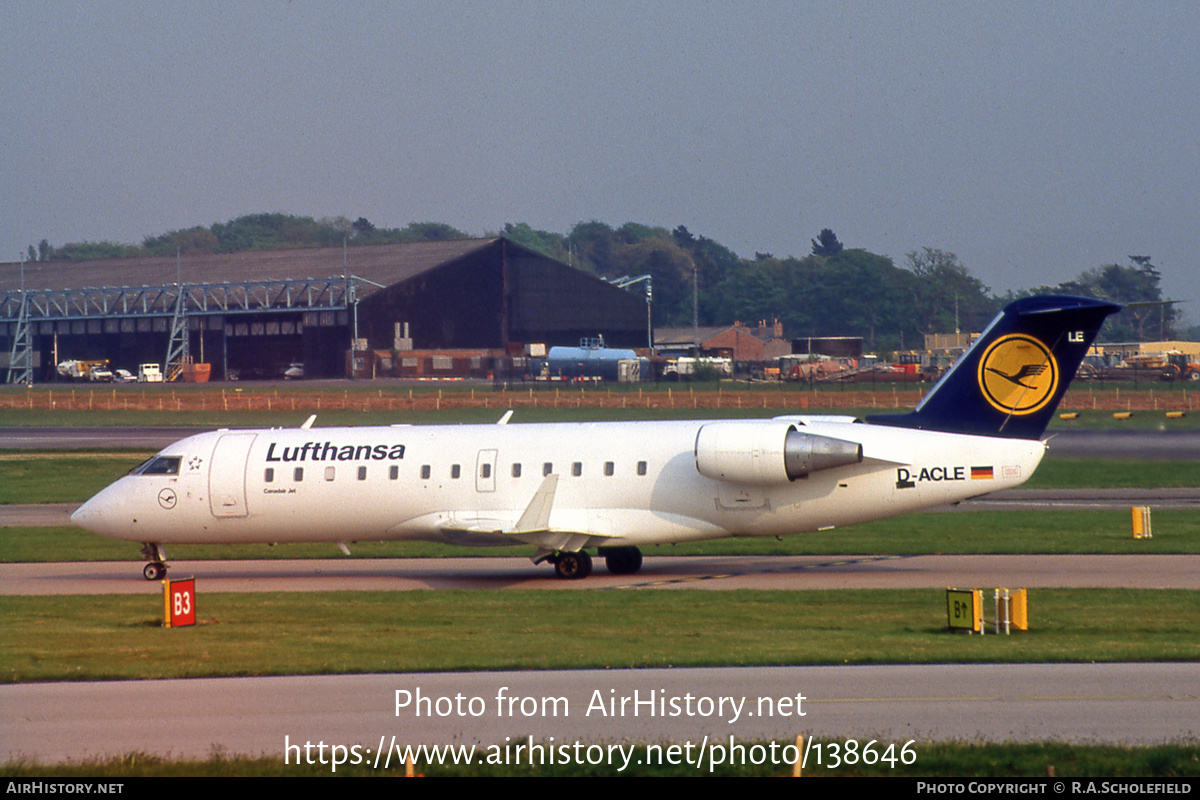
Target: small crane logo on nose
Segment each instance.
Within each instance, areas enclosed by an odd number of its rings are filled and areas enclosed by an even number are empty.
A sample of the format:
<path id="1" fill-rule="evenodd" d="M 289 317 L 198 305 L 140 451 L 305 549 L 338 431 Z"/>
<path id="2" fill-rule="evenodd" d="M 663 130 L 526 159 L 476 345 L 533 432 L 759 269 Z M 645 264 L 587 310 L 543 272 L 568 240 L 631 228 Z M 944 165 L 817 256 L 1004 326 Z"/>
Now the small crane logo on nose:
<path id="1" fill-rule="evenodd" d="M 169 488 L 162 489 L 158 496 L 158 503 L 165 509 L 171 509 L 175 507 L 177 501 L 177 497 L 175 491 Z"/>

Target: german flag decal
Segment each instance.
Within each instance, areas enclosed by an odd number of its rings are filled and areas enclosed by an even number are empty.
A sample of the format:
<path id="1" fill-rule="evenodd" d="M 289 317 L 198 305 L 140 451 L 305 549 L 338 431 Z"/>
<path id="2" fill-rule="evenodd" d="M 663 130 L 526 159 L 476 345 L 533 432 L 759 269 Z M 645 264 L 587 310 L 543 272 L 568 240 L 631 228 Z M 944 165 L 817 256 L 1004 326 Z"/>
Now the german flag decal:
<path id="1" fill-rule="evenodd" d="M 982 479 L 993 479 L 993 466 L 973 466 L 971 469 L 971 480 Z"/>

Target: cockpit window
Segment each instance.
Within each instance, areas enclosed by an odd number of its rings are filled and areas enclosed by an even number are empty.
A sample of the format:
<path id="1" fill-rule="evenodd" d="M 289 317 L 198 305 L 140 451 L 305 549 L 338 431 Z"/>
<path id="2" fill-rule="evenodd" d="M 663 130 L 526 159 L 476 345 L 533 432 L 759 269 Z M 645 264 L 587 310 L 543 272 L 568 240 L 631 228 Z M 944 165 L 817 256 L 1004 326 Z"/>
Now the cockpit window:
<path id="1" fill-rule="evenodd" d="M 181 456 L 155 456 L 132 470 L 130 475 L 179 475 Z"/>

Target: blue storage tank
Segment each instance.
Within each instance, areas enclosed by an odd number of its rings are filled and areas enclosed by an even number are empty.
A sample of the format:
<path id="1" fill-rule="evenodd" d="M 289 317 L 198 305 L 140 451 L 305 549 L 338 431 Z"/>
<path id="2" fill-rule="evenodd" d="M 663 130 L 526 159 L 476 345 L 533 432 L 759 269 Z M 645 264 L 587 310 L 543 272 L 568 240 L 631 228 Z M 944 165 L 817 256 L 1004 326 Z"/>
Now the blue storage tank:
<path id="1" fill-rule="evenodd" d="M 604 347 L 602 340 L 597 344 L 591 344 L 591 340 L 584 340 L 581 347 L 568 347 L 556 346 L 549 349 L 547 358 L 549 371 L 553 375 L 561 375 L 565 377 L 596 377 L 606 380 L 618 381 L 619 362 L 629 360 L 638 361 L 638 356 L 633 349 L 610 348 Z"/>

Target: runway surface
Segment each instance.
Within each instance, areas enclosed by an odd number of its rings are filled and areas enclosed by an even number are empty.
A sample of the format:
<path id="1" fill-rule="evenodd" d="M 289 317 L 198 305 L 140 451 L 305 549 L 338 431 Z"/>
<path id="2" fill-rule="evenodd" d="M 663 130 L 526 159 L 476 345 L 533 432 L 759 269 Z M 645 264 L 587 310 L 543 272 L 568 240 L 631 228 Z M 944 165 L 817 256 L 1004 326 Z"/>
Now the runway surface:
<path id="1" fill-rule="evenodd" d="M 10 427 L 0 428 L 0 450 L 92 449 L 158 450 L 175 441 L 212 428 L 182 427 L 146 427 L 115 426 L 111 427 Z"/>
<path id="2" fill-rule="evenodd" d="M 1081 664 L 877 666 L 616 670 L 360 675 L 10 685 L 0 687 L 0 729 L 4 729 L 3 759 L 23 757 L 52 762 L 141 752 L 200 759 L 215 753 L 303 757 L 308 742 L 315 762 L 318 743 L 346 748 L 356 745 L 369 764 L 378 750 L 407 745 L 498 745 L 497 754 L 529 739 L 604 760 L 604 750 L 574 750 L 575 742 L 637 744 L 669 742 L 696 748 L 775 739 L 853 737 L 863 746 L 874 738 L 877 750 L 908 745 L 919 765 L 923 746 L 935 741 L 1002 742 L 1052 741 L 1125 744 L 1197 741 L 1200 736 L 1200 664 Z M 632 765 L 647 759 L 647 749 L 642 745 L 630 751 Z M 607 762 L 616 775 L 625 756 Z M 809 774 L 827 774 L 815 767 L 810 754 Z"/>
<path id="3" fill-rule="evenodd" d="M 1125 508 L 1135 505 L 1159 508 L 1200 510 L 1200 488 L 1167 488 L 1145 489 L 1118 488 L 1100 489 L 1028 489 L 1018 488 L 993 493 L 934 510 L 939 511 L 1026 510 L 1106 509 Z"/>
<path id="4" fill-rule="evenodd" d="M 1050 455 L 1057 457 L 1141 459 L 1152 460 L 1200 460 L 1200 430 L 1185 429 L 1149 431 L 1141 430 L 1085 430 L 1057 431 L 1050 429 L 1047 433 Z"/>
<path id="5" fill-rule="evenodd" d="M 657 557 L 649 554 L 641 571 L 633 576 L 610 576 L 599 561 L 591 578 L 579 581 L 560 581 L 547 565 L 534 566 L 527 558 L 332 559 L 224 561 L 170 561 L 171 577 L 195 576 L 199 592 L 405 591 L 437 589 L 594 590 L 682 589 L 726 590 L 745 589 L 790 590 L 869 588 L 943 588 L 947 586 L 999 586 L 1037 588 L 1111 588 L 1200 589 L 1200 555 L 925 555 L 767 556 Z M 160 584 L 142 579 L 140 562 L 76 562 L 58 563 L 0 564 L 0 595 L 46 595 L 161 594 Z"/>

